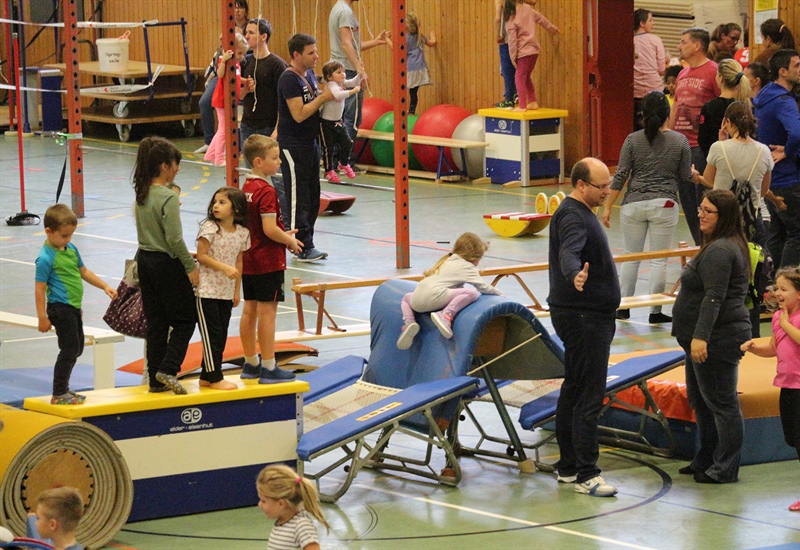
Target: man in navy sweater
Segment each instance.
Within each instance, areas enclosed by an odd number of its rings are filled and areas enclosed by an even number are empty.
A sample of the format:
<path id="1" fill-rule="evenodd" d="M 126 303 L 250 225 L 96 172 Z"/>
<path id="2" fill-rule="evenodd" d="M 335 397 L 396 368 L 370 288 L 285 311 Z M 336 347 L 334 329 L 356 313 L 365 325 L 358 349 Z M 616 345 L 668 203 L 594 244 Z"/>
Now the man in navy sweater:
<path id="1" fill-rule="evenodd" d="M 597 463 L 599 452 L 597 420 L 604 397 L 610 348 L 615 332 L 615 315 L 621 296 L 616 268 L 605 232 L 592 209 L 601 206 L 610 192 L 611 180 L 608 168 L 601 160 L 586 157 L 575 165 L 571 174 L 573 191 L 561 204 L 551 219 L 549 249 L 549 272 L 550 292 L 548 300 L 553 325 L 565 348 L 565 376 L 557 406 L 556 419 L 556 434 L 561 459 L 557 462 L 558 482 L 575 483 L 575 492 L 592 496 L 609 497 L 617 494 L 617 489 L 602 478 Z"/>

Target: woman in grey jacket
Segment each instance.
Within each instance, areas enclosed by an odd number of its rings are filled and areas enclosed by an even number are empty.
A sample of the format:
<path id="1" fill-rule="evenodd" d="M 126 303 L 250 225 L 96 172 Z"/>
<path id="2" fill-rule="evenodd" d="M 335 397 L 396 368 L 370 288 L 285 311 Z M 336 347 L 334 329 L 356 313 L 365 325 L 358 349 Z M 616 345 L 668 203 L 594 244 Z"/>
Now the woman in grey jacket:
<path id="1" fill-rule="evenodd" d="M 686 353 L 686 385 L 689 402 L 695 412 L 700 439 L 700 448 L 690 465 L 680 469 L 680 473 L 693 475 L 697 483 L 728 483 L 737 481 L 743 437 L 743 423 L 737 392 L 738 366 L 742 353 L 739 346 L 749 339 L 751 327 L 745 300 L 749 284 L 750 263 L 746 237 L 743 232 L 741 211 L 731 191 L 716 189 L 708 192 L 697 210 L 704 242 L 699 252 L 685 267 L 681 276 L 681 289 L 673 309 L 673 334 Z"/>

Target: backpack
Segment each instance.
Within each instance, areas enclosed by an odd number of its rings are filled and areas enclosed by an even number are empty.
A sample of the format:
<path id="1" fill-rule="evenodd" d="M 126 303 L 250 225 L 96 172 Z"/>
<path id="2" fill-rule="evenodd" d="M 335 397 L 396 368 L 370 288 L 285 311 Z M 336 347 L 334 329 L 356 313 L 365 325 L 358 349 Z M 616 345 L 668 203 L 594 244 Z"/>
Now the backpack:
<path id="1" fill-rule="evenodd" d="M 774 281 L 774 265 L 772 257 L 767 250 L 755 243 L 749 242 L 748 247 L 750 255 L 751 268 L 748 295 L 746 302 L 749 308 L 762 304 L 764 295 L 769 287 Z"/>
<path id="2" fill-rule="evenodd" d="M 753 173 L 760 159 L 760 153 L 756 158 L 747 180 L 739 181 L 734 175 L 729 163 L 725 147 L 721 143 L 721 148 L 729 171 L 733 179 L 731 186 L 731 191 L 736 198 L 741 210 L 743 219 L 743 229 L 748 240 L 755 236 L 758 210 L 753 200 L 753 187 L 750 183 Z"/>

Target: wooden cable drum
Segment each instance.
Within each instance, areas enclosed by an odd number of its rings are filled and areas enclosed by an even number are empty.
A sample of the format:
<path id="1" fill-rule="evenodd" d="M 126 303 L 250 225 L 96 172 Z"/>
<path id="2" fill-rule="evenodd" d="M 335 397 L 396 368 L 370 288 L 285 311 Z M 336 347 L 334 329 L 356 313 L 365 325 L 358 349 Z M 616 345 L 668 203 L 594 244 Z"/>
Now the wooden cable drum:
<path id="1" fill-rule="evenodd" d="M 84 499 L 84 514 L 77 530 L 77 538 L 86 548 L 101 548 L 115 536 L 126 522 L 132 508 L 133 496 L 133 485 L 126 462 L 112 439 L 103 431 L 88 423 L 61 418 L 41 413 L 0 405 L 0 420 L 3 426 L 0 436 L 0 523 L 18 535 L 25 534 L 27 513 L 35 510 L 38 495 L 44 490 L 64 486 L 76 487 Z"/>

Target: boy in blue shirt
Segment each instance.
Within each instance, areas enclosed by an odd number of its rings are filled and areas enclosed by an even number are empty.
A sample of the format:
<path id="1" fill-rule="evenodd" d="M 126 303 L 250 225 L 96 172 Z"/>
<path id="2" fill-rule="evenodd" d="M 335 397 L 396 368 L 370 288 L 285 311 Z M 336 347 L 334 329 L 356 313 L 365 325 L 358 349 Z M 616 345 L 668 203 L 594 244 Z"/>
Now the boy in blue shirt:
<path id="1" fill-rule="evenodd" d="M 84 504 L 80 493 L 77 489 L 70 487 L 60 487 L 43 491 L 37 498 L 36 512 L 29 513 L 27 521 L 27 537 L 51 543 L 55 550 L 84 550 L 83 546 L 76 540 L 76 529 L 84 513 Z"/>
<path id="2" fill-rule="evenodd" d="M 54 369 L 52 404 L 61 405 L 82 404 L 86 397 L 69 391 L 69 379 L 73 368 L 84 347 L 81 304 L 83 293 L 83 281 L 101 289 L 112 299 L 117 298 L 117 292 L 85 266 L 77 249 L 70 241 L 77 227 L 77 217 L 66 205 L 58 204 L 47 209 L 44 219 L 45 232 L 47 239 L 36 260 L 35 295 L 39 332 L 47 332 L 55 326 L 60 351 Z"/>

